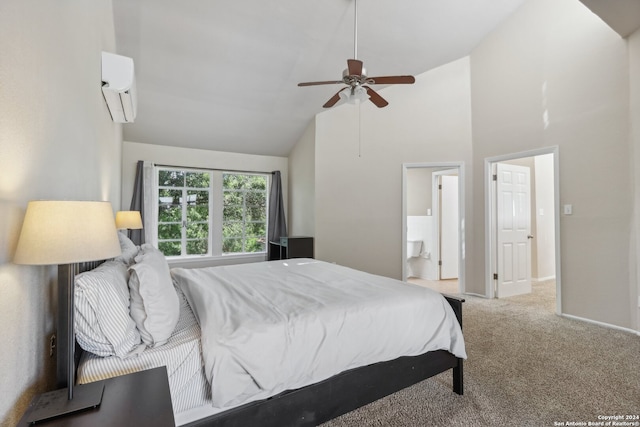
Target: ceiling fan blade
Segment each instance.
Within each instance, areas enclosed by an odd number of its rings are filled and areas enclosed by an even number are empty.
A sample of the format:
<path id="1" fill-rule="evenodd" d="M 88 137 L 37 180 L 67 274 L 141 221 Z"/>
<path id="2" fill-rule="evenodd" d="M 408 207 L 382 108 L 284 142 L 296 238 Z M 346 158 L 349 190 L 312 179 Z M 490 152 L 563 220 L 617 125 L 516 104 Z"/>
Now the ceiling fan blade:
<path id="1" fill-rule="evenodd" d="M 358 75 L 358 76 L 362 75 L 363 63 L 362 61 L 355 59 L 349 59 L 347 60 L 348 66 L 348 71 L 349 75 Z"/>
<path id="2" fill-rule="evenodd" d="M 340 99 L 339 93 L 344 89 L 342 89 L 339 91 L 332 97 L 323 105 L 323 108 L 330 108 L 336 104 Z"/>
<path id="3" fill-rule="evenodd" d="M 367 84 L 411 84 L 415 83 L 415 77 L 408 75 L 404 76 L 393 76 L 371 77 L 367 77 Z"/>
<path id="4" fill-rule="evenodd" d="M 338 84 L 342 84 L 345 82 L 341 81 L 317 81 L 315 82 L 308 82 L 298 83 L 299 88 L 300 87 L 307 86 L 319 85 Z"/>
<path id="5" fill-rule="evenodd" d="M 375 91 L 369 87 L 367 86 L 363 86 L 366 90 L 370 98 L 370 101 L 374 103 L 377 107 L 382 108 L 388 105 L 388 102 L 383 98 Z"/>

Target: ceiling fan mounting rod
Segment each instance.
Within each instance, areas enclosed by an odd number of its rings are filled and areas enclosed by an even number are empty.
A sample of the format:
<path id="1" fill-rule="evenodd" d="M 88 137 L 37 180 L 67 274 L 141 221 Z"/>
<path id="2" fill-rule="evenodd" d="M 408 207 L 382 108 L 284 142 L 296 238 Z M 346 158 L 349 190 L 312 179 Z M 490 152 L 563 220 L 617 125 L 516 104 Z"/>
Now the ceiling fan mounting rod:
<path id="1" fill-rule="evenodd" d="M 354 0 L 354 55 L 353 59 L 357 59 L 357 21 L 358 23 L 357 14 L 358 16 L 357 9 L 357 0 Z"/>

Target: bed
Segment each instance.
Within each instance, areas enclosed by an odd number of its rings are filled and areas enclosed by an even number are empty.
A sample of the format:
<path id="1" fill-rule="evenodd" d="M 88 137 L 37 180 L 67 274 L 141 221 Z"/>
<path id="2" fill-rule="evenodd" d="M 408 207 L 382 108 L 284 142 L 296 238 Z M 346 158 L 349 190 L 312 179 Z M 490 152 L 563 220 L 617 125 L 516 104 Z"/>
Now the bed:
<path id="1" fill-rule="evenodd" d="M 176 424 L 183 425 L 240 426 L 255 425 L 257 419 L 261 426 L 317 425 L 437 374 L 452 370 L 453 392 L 463 395 L 463 360 L 466 356 L 461 332 L 463 299 L 438 294 L 406 283 L 311 259 L 298 259 L 199 269 L 172 269 L 169 276 L 180 309 L 173 332 L 160 346 L 136 346 L 126 357 L 96 355 L 77 347 L 76 367 L 80 384 L 159 366 L 168 366 Z M 399 287 L 415 302 L 426 295 L 429 302 L 407 305 L 394 295 Z M 439 320 L 430 326 L 423 320 L 421 311 L 438 312 Z M 368 306 L 357 306 L 363 289 L 374 296 Z M 436 337 L 429 342 L 413 341 L 409 332 Z M 349 311 L 359 311 L 365 315 L 349 321 Z M 400 334 L 393 326 L 394 322 L 405 326 Z M 64 377 L 64 368 L 58 368 L 59 379 Z M 429 310 L 422 310 L 423 304 L 431 304 Z M 402 307 L 399 311 L 391 309 L 398 304 Z"/>

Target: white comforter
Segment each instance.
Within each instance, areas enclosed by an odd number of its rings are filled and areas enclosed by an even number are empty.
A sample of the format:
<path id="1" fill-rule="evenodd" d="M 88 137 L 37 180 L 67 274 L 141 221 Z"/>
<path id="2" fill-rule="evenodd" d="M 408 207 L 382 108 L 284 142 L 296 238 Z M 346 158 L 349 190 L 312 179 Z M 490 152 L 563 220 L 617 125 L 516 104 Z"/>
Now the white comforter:
<path id="1" fill-rule="evenodd" d="M 416 355 L 439 349 L 447 350 L 459 357 L 467 358 L 462 333 L 451 307 L 441 295 L 433 291 L 399 281 L 311 259 L 290 260 L 197 269 L 172 269 L 173 280 L 184 292 L 201 326 L 205 374 L 211 383 L 213 406 L 222 408 L 268 397 L 288 389 L 293 389 L 317 382 L 349 369 L 406 355 Z"/>

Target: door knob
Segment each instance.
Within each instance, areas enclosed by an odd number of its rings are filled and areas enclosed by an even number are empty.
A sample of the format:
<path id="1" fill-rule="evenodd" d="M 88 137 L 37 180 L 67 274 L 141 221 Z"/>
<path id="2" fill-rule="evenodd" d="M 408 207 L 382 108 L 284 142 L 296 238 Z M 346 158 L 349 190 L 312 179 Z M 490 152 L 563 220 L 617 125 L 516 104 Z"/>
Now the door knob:
<path id="1" fill-rule="evenodd" d="M 532 239 L 535 237 L 532 235 L 528 235 L 527 237 L 528 239 Z"/>

